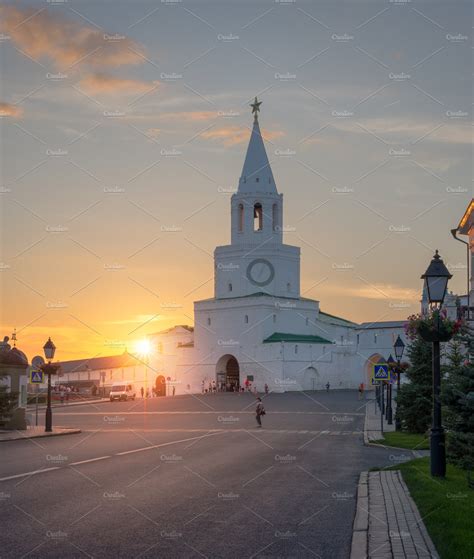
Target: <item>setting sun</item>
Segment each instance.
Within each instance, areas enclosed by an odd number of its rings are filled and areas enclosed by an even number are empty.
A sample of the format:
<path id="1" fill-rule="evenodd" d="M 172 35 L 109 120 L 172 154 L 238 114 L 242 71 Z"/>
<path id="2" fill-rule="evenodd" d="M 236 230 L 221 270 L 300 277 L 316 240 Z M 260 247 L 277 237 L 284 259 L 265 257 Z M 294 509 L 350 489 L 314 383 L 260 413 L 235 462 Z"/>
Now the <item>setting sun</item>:
<path id="1" fill-rule="evenodd" d="M 134 348 L 135 353 L 141 356 L 147 357 L 151 354 L 153 349 L 150 340 L 145 338 L 137 341 Z"/>

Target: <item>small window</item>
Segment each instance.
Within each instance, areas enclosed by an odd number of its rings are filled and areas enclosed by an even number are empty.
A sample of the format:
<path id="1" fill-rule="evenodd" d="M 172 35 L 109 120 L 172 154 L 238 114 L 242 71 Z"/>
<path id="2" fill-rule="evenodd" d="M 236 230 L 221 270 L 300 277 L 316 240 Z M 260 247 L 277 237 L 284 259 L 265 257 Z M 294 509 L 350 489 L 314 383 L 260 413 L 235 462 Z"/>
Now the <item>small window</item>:
<path id="1" fill-rule="evenodd" d="M 342 335 L 341 334 L 340 339 L 341 345 L 345 344 L 344 343 L 344 336 Z"/>
<path id="2" fill-rule="evenodd" d="M 274 315 L 273 313 L 273 323 L 276 323 L 276 318 L 277 318 L 275 313 Z"/>
<path id="3" fill-rule="evenodd" d="M 209 316 L 207 319 L 207 325 L 210 326 L 211 324 L 211 319 Z"/>
<path id="4" fill-rule="evenodd" d="M 257 202 L 254 206 L 254 231 L 261 231 L 263 228 L 263 209 L 261 204 Z"/>
<path id="5" fill-rule="evenodd" d="M 288 282 L 287 285 L 287 291 L 290 292 L 291 290 L 291 283 Z"/>
<path id="6" fill-rule="evenodd" d="M 259 178 L 257 176 L 256 180 L 257 184 L 259 182 Z"/>
<path id="7" fill-rule="evenodd" d="M 306 326 L 310 325 L 309 324 L 309 318 L 307 317 L 305 321 L 306 322 Z"/>
<path id="8" fill-rule="evenodd" d="M 247 324 L 249 321 L 249 319 L 248 315 L 245 315 L 244 318 L 244 322 Z"/>
<path id="9" fill-rule="evenodd" d="M 360 340 L 360 336 L 358 333 L 357 335 L 357 343 L 358 345 Z"/>
<path id="10" fill-rule="evenodd" d="M 239 204 L 238 209 L 238 228 L 239 232 L 242 232 L 244 227 L 244 208 L 243 204 Z"/>
<path id="11" fill-rule="evenodd" d="M 228 287 L 228 291 L 231 292 L 232 292 L 233 287 L 231 282 L 230 284 L 229 282 Z"/>
<path id="12" fill-rule="evenodd" d="M 375 332 L 374 337 L 374 344 L 377 344 L 377 335 Z"/>
<path id="13" fill-rule="evenodd" d="M 298 345 L 295 345 L 294 351 L 296 355 L 298 352 Z"/>

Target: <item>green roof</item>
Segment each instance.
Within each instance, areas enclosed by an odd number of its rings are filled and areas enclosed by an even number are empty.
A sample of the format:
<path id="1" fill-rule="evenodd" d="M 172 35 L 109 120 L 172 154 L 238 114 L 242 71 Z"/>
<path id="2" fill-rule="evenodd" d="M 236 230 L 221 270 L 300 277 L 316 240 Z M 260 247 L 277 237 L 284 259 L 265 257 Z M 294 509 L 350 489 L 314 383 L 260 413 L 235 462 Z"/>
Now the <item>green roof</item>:
<path id="1" fill-rule="evenodd" d="M 300 343 L 328 344 L 331 344 L 334 342 L 316 335 L 295 334 L 275 332 L 270 336 L 262 341 L 265 343 L 285 342 Z"/>

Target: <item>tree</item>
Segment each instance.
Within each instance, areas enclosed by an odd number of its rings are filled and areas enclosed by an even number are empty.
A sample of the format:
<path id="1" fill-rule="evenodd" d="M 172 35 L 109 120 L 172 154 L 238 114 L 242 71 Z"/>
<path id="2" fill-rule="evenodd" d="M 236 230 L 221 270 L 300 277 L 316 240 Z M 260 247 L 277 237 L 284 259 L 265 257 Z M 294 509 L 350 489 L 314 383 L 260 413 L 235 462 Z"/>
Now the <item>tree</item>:
<path id="1" fill-rule="evenodd" d="M 400 417 L 403 430 L 415 433 L 425 433 L 430 426 L 432 415 L 432 347 L 431 343 L 425 342 L 419 337 L 414 337 L 407 349 L 407 353 L 410 361 L 410 365 L 403 374 L 409 382 L 402 384 L 396 399 L 397 405 L 396 415 Z"/>
<path id="2" fill-rule="evenodd" d="M 474 468 L 474 361 L 472 357 L 474 353 L 474 341 L 473 330 L 466 327 L 463 331 L 452 343 L 448 354 L 447 381 L 443 391 L 443 402 L 445 406 L 445 425 L 448 431 L 447 457 L 450 462 L 467 471 L 469 483 L 472 484 L 471 475 Z"/>

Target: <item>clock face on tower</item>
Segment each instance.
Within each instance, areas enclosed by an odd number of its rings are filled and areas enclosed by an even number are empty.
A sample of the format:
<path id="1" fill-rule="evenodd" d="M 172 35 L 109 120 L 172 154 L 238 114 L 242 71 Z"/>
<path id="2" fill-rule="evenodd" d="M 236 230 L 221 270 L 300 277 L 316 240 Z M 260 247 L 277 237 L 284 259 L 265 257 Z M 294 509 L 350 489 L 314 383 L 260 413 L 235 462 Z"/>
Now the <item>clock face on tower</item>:
<path id="1" fill-rule="evenodd" d="M 265 286 L 272 282 L 275 274 L 274 268 L 270 261 L 262 258 L 258 258 L 250 262 L 247 268 L 246 274 L 249 281 L 254 285 L 261 287 Z"/>

